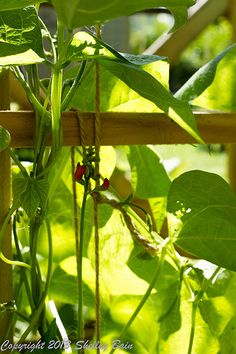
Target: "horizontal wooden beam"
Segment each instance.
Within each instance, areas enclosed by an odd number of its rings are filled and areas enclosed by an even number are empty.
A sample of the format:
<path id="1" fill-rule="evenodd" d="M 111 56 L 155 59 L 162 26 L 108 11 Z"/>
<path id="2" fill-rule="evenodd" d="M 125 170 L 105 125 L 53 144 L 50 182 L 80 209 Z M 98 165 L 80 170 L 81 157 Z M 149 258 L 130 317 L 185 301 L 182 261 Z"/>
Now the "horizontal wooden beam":
<path id="1" fill-rule="evenodd" d="M 207 25 L 211 23 L 220 16 L 225 14 L 228 8 L 228 0 L 199 0 L 196 5 L 190 8 L 190 14 L 188 22 L 181 28 L 177 31 L 170 34 L 164 35 L 159 38 L 147 49 L 146 48 L 145 54 L 157 54 L 163 56 L 167 56 L 170 62 L 175 62 L 178 57 L 182 52 L 201 31 L 205 29 Z"/>
<path id="2" fill-rule="evenodd" d="M 194 139 L 163 113 L 130 113 L 107 112 L 101 113 L 102 127 L 101 145 L 121 145 L 144 144 L 184 144 L 195 143 Z M 202 137 L 206 143 L 236 143 L 236 113 L 214 113 L 196 113 L 195 115 L 197 124 Z M 35 123 L 34 112 L 22 111 L 16 112 L 4 111 L 0 111 L 0 125 L 6 128 L 10 133 L 12 138 L 11 147 L 32 147 L 34 142 L 34 137 Z M 81 145 L 79 120 L 77 116 L 76 112 L 67 112 L 62 115 L 63 133 L 63 144 L 66 146 L 72 146 Z M 80 117 L 83 121 L 86 129 L 85 139 L 87 145 L 94 145 L 94 127 L 95 113 L 84 112 L 86 113 L 80 113 Z"/>

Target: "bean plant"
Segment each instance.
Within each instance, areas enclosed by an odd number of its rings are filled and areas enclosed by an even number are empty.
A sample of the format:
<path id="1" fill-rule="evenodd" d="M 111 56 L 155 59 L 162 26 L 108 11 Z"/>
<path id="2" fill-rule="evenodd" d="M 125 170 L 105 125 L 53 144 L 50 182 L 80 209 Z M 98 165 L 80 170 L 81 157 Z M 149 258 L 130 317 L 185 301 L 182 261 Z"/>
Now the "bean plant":
<path id="1" fill-rule="evenodd" d="M 33 157 L 26 163 L 21 157 L 21 149 L 12 149 L 10 134 L 4 127 L 0 127 L 0 149 L 9 153 L 12 161 L 12 204 L 0 229 L 0 259 L 13 267 L 14 281 L 14 292 L 12 301 L 0 304 L 1 321 L 11 313 L 11 320 L 5 333 L 0 332 L 0 352 L 71 353 L 78 352 L 188 354 L 223 354 L 236 352 L 235 330 L 236 318 L 235 285 L 236 199 L 227 182 L 216 174 L 195 170 L 183 173 L 173 180 L 164 167 L 156 146 L 132 145 L 122 147 L 87 146 L 83 142 L 83 128 L 86 135 L 86 122 L 81 122 L 82 112 L 96 112 L 97 117 L 102 112 L 163 112 L 195 139 L 196 143 L 205 144 L 198 130 L 191 106 L 231 111 L 235 108 L 231 90 L 235 61 L 235 45 L 230 46 L 202 68 L 174 95 L 168 89 L 169 73 L 168 58 L 155 55 L 135 55 L 118 52 L 102 40 L 102 24 L 117 17 L 130 15 L 141 10 L 166 7 L 175 18 L 174 31 L 186 22 L 188 8 L 194 4 L 194 0 L 145 0 L 107 1 L 49 0 L 48 5 L 52 6 L 57 17 L 56 33 L 52 34 L 38 14 L 44 0 L 0 0 L 0 58 L 1 74 L 10 71 L 12 80 L 17 80 L 24 90 L 35 114 Z M 77 113 L 82 146 L 63 147 L 62 112 L 71 110 Z M 133 192 L 121 198 L 122 190 L 115 188 L 113 175 L 119 169 L 129 176 Z M 13 258 L 8 260 L 2 249 L 7 227 L 11 220 L 12 226 Z M 137 197 L 147 200 L 149 206 L 148 210 L 134 202 Z M 47 67 L 48 77 L 43 77 L 39 73 L 42 66 Z M 163 226 L 167 221 L 168 231 L 163 238 Z M 218 96 L 219 89 L 223 84 L 226 93 Z M 227 79 L 222 84 L 222 74 Z M 95 136 L 102 134 L 95 129 Z M 94 232 L 98 238 L 95 243 Z"/>

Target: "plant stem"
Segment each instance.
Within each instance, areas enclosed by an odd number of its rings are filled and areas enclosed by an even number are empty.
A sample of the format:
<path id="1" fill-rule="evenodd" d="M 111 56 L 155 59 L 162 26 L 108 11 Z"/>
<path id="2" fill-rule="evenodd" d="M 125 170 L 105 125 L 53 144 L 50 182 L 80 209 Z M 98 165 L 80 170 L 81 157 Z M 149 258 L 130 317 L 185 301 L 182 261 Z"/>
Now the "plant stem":
<path id="1" fill-rule="evenodd" d="M 4 239 L 5 234 L 8 224 L 9 223 L 12 216 L 16 209 L 17 208 L 13 205 L 6 216 L 0 230 L 0 258 L 6 263 L 10 265 L 15 265 L 22 266 L 28 268 L 30 268 L 31 267 L 27 264 L 23 262 L 18 261 L 14 261 L 10 260 L 4 256 L 1 250 L 2 248 L 2 243 Z"/>
<path id="2" fill-rule="evenodd" d="M 10 147 L 8 150 L 10 156 L 14 162 L 19 168 L 22 174 L 25 178 L 28 178 L 28 174 L 25 168 L 22 164 L 18 159 L 14 152 Z"/>
<path id="3" fill-rule="evenodd" d="M 62 82 L 62 69 L 60 69 L 54 68 L 52 75 L 51 99 L 52 108 L 51 106 L 52 114 L 52 157 L 55 158 L 60 150 L 62 143 L 61 119 L 61 104 Z"/>
<path id="4" fill-rule="evenodd" d="M 82 204 L 81 208 L 80 221 L 80 232 L 79 247 L 76 251 L 77 266 L 78 282 L 78 326 L 77 328 L 78 332 L 78 340 L 82 340 L 84 336 L 84 330 L 83 309 L 83 291 L 82 270 L 83 256 L 84 234 L 84 223 L 86 206 L 88 187 L 88 183 L 86 180 L 84 187 L 84 192 Z"/>
<path id="5" fill-rule="evenodd" d="M 62 103 L 62 111 L 66 110 L 76 91 L 80 83 L 81 79 L 82 76 L 86 65 L 86 61 L 82 61 L 80 69 L 70 89 Z"/>
<path id="6" fill-rule="evenodd" d="M 28 281 L 27 276 L 24 269 L 22 269 L 22 276 L 25 287 L 26 292 L 29 302 L 31 309 L 33 312 L 34 304 L 32 296 L 30 289 L 30 286 Z M 18 241 L 16 223 L 16 216 L 14 216 L 13 221 L 13 235 L 16 249 L 18 258 L 21 261 L 23 261 L 22 252 L 21 254 L 20 246 Z"/>
<path id="7" fill-rule="evenodd" d="M 30 88 L 28 84 L 23 75 L 18 67 L 11 68 L 14 73 L 17 79 L 20 83 L 24 89 L 30 101 L 37 112 L 39 112 L 39 114 L 42 114 L 44 110 L 44 108 L 40 102 L 38 100 Z M 47 114 L 49 114 L 48 111 Z"/>
<path id="8" fill-rule="evenodd" d="M 25 331 L 22 335 L 18 343 L 23 343 L 33 328 L 39 318 L 41 313 L 43 310 L 45 304 L 45 300 L 47 296 L 51 279 L 52 271 L 52 259 L 53 255 L 52 250 L 53 252 L 52 243 L 52 237 L 50 225 L 50 224 L 47 218 L 46 221 L 45 219 L 47 229 L 48 237 L 48 265 L 47 274 L 44 291 L 40 300 L 37 307 L 31 317 L 31 320 L 29 325 Z"/>
<path id="9" fill-rule="evenodd" d="M 39 286 L 40 288 L 40 282 L 39 275 L 37 271 L 37 246 L 38 236 L 40 225 L 37 220 L 35 216 L 30 222 L 30 243 L 31 263 L 31 285 L 32 295 L 35 307 L 37 307 L 39 297 L 41 296 Z"/>
<path id="10" fill-rule="evenodd" d="M 192 309 L 191 322 L 191 330 L 190 334 L 188 350 L 187 354 L 191 354 L 192 352 L 194 337 L 195 333 L 196 321 L 196 314 L 198 306 L 198 301 L 195 300 L 192 305 Z"/>
<path id="11" fill-rule="evenodd" d="M 167 240 L 167 242 L 163 245 L 159 262 L 157 269 L 151 282 L 146 292 L 129 320 L 123 329 L 118 339 L 122 341 L 127 333 L 129 331 L 128 330 L 143 307 L 150 295 L 158 279 L 165 260 L 166 252 L 169 240 Z M 109 354 L 111 354 L 115 352 L 116 348 L 113 348 L 110 352 Z"/>

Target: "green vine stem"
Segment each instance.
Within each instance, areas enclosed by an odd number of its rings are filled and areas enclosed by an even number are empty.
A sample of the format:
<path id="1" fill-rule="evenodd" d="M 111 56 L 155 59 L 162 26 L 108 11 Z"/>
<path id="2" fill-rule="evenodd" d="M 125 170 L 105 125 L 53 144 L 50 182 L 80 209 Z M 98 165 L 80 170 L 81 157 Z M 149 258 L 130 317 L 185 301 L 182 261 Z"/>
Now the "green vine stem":
<path id="1" fill-rule="evenodd" d="M 161 254 L 157 269 L 151 282 L 146 292 L 142 298 L 139 304 L 135 310 L 131 317 L 123 329 L 118 339 L 121 340 L 125 337 L 128 331 L 128 330 L 136 318 L 148 299 L 160 275 L 162 268 L 164 264 L 166 254 L 168 245 L 169 245 L 170 239 L 167 239 L 163 242 L 162 247 Z M 109 354 L 113 354 L 114 353 L 116 349 L 114 347 L 110 352 Z"/>
<path id="2" fill-rule="evenodd" d="M 12 67 L 11 69 L 15 75 L 17 79 L 24 89 L 27 95 L 29 100 L 32 104 L 39 114 L 42 114 L 44 110 L 44 108 L 32 91 L 29 86 L 23 75 L 18 67 Z M 47 111 L 48 115 L 50 114 Z"/>
<path id="3" fill-rule="evenodd" d="M 187 354 L 192 354 L 192 351 L 195 333 L 196 323 L 196 316 L 199 303 L 204 295 L 209 286 L 212 282 L 221 269 L 222 268 L 218 266 L 213 273 L 209 279 L 204 278 L 199 291 L 197 291 L 194 297 L 192 305 L 191 324 L 191 328 L 189 342 L 188 350 Z"/>
<path id="4" fill-rule="evenodd" d="M 8 151 L 8 152 L 10 156 L 14 162 L 18 167 L 20 170 L 22 174 L 25 178 L 28 178 L 28 174 L 25 168 L 22 164 L 18 159 L 13 150 L 14 149 L 9 148 Z"/>
<path id="5" fill-rule="evenodd" d="M 76 251 L 77 266 L 78 282 L 78 324 L 77 328 L 78 332 L 78 340 L 82 340 L 84 336 L 84 329 L 83 308 L 83 284 L 82 277 L 83 269 L 82 265 L 83 261 L 83 256 L 84 234 L 84 227 L 85 215 L 86 205 L 88 193 L 88 181 L 85 181 L 84 188 L 83 200 L 82 203 L 80 217 L 80 230 L 79 247 Z"/>
<path id="6" fill-rule="evenodd" d="M 4 239 L 5 234 L 9 221 L 10 223 L 11 218 L 14 213 L 16 209 L 17 208 L 13 205 L 8 212 L 2 225 L 0 232 L 0 258 L 6 263 L 10 265 L 20 266 L 28 268 L 30 268 L 30 266 L 24 262 L 16 261 L 9 260 L 9 259 L 5 257 L 1 250 L 2 248 L 2 243 Z"/>
<path id="7" fill-rule="evenodd" d="M 13 234 L 16 250 L 18 259 L 22 262 L 23 262 L 23 259 L 17 234 L 17 229 L 16 225 L 17 221 L 17 217 L 18 216 L 14 215 L 13 222 Z M 30 287 L 26 273 L 24 269 L 22 269 L 22 279 L 25 286 L 26 293 L 28 298 L 31 309 L 33 312 L 34 304 L 31 292 Z"/>
<path id="8" fill-rule="evenodd" d="M 83 75 L 86 64 L 86 61 L 83 61 L 81 64 L 80 69 L 70 89 L 67 94 L 62 103 L 62 108 L 61 106 L 62 111 L 66 110 L 69 104 L 73 97 L 76 92 L 77 89 L 80 84 L 82 76 Z"/>
<path id="9" fill-rule="evenodd" d="M 51 231 L 50 223 L 48 219 L 46 217 L 45 221 L 47 230 L 48 238 L 48 264 L 47 273 L 44 290 L 40 300 L 31 317 L 30 323 L 22 335 L 18 343 L 23 343 L 36 324 L 44 308 L 45 304 L 46 296 L 47 298 L 50 283 L 52 274 L 53 256 L 52 236 Z"/>

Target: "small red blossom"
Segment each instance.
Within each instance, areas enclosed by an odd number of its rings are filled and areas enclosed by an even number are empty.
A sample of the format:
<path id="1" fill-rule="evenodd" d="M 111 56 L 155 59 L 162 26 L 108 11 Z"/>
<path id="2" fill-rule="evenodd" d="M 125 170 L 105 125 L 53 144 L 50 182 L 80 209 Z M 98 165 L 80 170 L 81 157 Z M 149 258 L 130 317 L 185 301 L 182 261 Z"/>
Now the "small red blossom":
<path id="1" fill-rule="evenodd" d="M 101 186 L 102 190 L 107 190 L 109 188 L 110 184 L 109 180 L 106 178 L 105 178 L 102 185 Z"/>
<path id="2" fill-rule="evenodd" d="M 80 163 L 78 163 L 74 174 L 74 177 L 76 181 L 81 181 L 82 177 L 85 175 L 86 171 L 86 166 L 84 165 L 80 165 Z"/>

